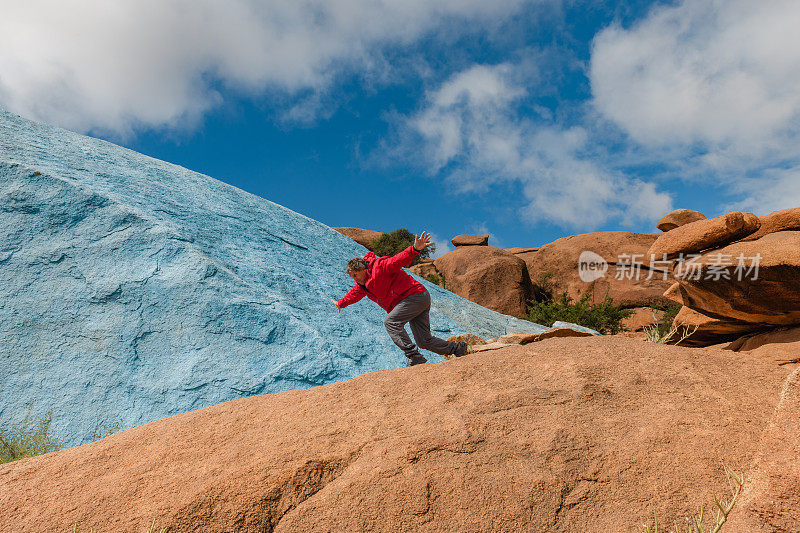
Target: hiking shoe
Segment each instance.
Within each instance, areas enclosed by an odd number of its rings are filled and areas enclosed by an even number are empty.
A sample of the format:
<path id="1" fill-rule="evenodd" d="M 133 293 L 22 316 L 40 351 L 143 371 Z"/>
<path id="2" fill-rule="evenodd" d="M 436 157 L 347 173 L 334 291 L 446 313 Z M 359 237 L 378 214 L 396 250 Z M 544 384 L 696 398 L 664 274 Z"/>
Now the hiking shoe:
<path id="1" fill-rule="evenodd" d="M 420 355 L 415 356 L 407 358 L 406 367 L 414 366 L 419 364 L 423 364 L 427 362 L 427 360 L 424 356 Z"/>
<path id="2" fill-rule="evenodd" d="M 467 342 L 459 342 L 454 353 L 455 357 L 460 357 L 469 354 L 471 350 Z"/>

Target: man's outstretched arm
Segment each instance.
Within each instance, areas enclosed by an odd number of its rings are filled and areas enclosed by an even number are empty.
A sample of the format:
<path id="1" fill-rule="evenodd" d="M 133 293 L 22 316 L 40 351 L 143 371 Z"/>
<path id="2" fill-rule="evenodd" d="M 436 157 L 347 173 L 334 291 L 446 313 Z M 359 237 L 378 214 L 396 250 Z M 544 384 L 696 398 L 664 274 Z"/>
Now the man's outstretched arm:
<path id="1" fill-rule="evenodd" d="M 411 264 L 414 258 L 425 249 L 424 248 L 431 244 L 429 233 L 423 231 L 419 236 L 415 235 L 415 239 L 414 244 L 392 257 L 384 261 L 383 267 L 388 271 L 398 271 L 402 268 Z"/>
<path id="2" fill-rule="evenodd" d="M 364 296 L 366 296 L 366 292 L 361 285 L 357 284 L 339 301 L 332 300 L 336 306 L 339 311 L 344 308 L 363 299 Z"/>

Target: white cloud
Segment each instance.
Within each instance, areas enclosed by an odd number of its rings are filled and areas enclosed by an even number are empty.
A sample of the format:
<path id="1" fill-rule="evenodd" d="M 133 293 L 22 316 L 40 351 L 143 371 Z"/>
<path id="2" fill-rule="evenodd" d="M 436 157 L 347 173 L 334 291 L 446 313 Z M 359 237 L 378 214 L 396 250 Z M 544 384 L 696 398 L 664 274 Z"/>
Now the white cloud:
<path id="1" fill-rule="evenodd" d="M 650 162 L 667 167 L 667 173 L 694 181 L 710 181 L 723 186 L 722 192 L 742 198 L 719 206 L 723 210 L 743 209 L 761 213 L 800 205 L 800 142 L 800 3 L 795 0 L 684 0 L 676 5 L 656 8 L 629 29 L 613 25 L 596 35 L 592 49 L 590 72 L 594 108 L 624 131 Z"/>
<path id="2" fill-rule="evenodd" d="M 486 2 L 479 0 L 401 0 L 374 2 L 367 0 L 227 0 L 135 0 L 58 2 L 30 0 L 23 2 L 4 2 L 0 19 L 0 106 L 31 118 L 82 131 L 96 129 L 125 134 L 134 128 L 168 126 L 196 118 L 220 101 L 222 87 L 254 94 L 272 89 L 290 94 L 306 89 L 323 91 L 342 73 L 388 67 L 379 57 L 383 46 L 405 46 L 449 24 L 462 22 L 473 26 L 490 25 L 514 13 L 525 0 Z M 290 112 L 304 118 L 314 111 L 314 99 Z"/>
<path id="3" fill-rule="evenodd" d="M 800 165 L 785 169 L 769 169 L 757 178 L 745 178 L 738 181 L 735 186 L 735 190 L 742 199 L 725 206 L 727 211 L 735 210 L 752 212 L 758 215 L 763 215 L 777 210 L 791 208 L 800 206 Z"/>
<path id="4" fill-rule="evenodd" d="M 678 5 L 654 9 L 645 19 L 628 29 L 614 25 L 598 33 L 593 42 L 590 73 L 595 106 L 607 117 L 624 129 L 634 140 L 647 145 L 699 144 L 713 150 L 730 149 L 739 155 L 760 156 L 768 154 L 779 157 L 786 154 L 787 143 L 795 145 L 800 129 L 800 15 L 800 3 L 795 0 L 686 0 Z"/>
<path id="5" fill-rule="evenodd" d="M 602 158 L 593 153 L 597 146 L 590 131 L 581 126 L 563 128 L 553 123 L 541 124 L 523 116 L 517 107 L 527 93 L 524 83 L 531 78 L 520 78 L 514 64 L 501 64 L 492 66 L 477 65 L 455 75 L 429 94 L 424 108 L 414 115 L 405 118 L 401 144 L 408 157 L 419 159 L 421 154 L 431 174 L 444 175 L 460 192 L 478 195 L 499 184 L 517 183 L 523 189 L 526 205 L 519 215 L 528 222 L 550 222 L 574 228 L 589 229 L 598 227 L 608 220 L 621 220 L 628 225 L 638 220 L 655 221 L 671 209 L 671 196 L 657 191 L 653 185 L 635 180 L 604 166 Z"/>

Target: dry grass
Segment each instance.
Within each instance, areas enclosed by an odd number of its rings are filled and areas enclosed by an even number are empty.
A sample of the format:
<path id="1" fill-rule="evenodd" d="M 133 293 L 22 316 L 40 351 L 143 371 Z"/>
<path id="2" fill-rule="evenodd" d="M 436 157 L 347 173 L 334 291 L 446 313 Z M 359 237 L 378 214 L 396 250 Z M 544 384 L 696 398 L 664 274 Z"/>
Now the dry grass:
<path id="1" fill-rule="evenodd" d="M 732 493 L 730 500 L 720 501 L 714 494 L 713 498 L 716 508 L 716 513 L 713 523 L 705 524 L 706 517 L 703 506 L 701 507 L 698 515 L 690 517 L 691 523 L 685 531 L 688 533 L 719 533 L 733 508 L 740 493 L 744 482 L 743 474 L 737 473 L 727 467 L 724 467 Z M 657 517 L 654 517 L 654 524 L 652 528 L 647 524 L 643 524 L 644 533 L 659 533 L 659 529 Z M 675 525 L 674 533 L 683 533 L 679 525 Z"/>
<path id="2" fill-rule="evenodd" d="M 654 324 L 643 328 L 647 341 L 657 343 L 672 343 L 677 345 L 695 333 L 698 328 L 696 324 L 693 329 L 681 323 L 674 324 L 666 331 L 659 327 L 658 321 L 653 313 Z M 679 337 L 676 341 L 675 339 L 679 334 Z"/>
<path id="3" fill-rule="evenodd" d="M 29 408 L 24 421 L 19 424 L 7 426 L 0 426 L 0 464 L 59 450 L 63 447 L 63 443 L 53 435 L 51 427 L 52 413 L 48 413 L 45 417 L 37 421 L 31 417 L 31 409 Z"/>

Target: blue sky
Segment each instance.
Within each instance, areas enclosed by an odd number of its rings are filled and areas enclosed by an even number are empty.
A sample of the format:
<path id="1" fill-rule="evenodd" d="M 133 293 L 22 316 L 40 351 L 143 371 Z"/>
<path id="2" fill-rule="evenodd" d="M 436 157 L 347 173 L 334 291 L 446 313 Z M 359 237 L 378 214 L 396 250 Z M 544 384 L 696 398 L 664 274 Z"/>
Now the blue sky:
<path id="1" fill-rule="evenodd" d="M 696 209 L 711 217 L 737 208 L 761 214 L 800 205 L 800 31 L 800 4 L 794 0 L 691 0 L 667 2 L 598 2 L 559 0 L 512 0 L 496 4 L 473 0 L 410 0 L 378 3 L 365 0 L 120 1 L 113 3 L 85 0 L 77 7 L 39 0 L 4 6 L 0 27 L 0 106 L 27 117 L 96 136 L 207 174 L 330 225 L 433 232 L 442 253 L 452 235 L 488 232 L 495 246 L 537 246 L 566 235 L 601 230 L 656 231 L 655 222 L 674 207 Z"/>

